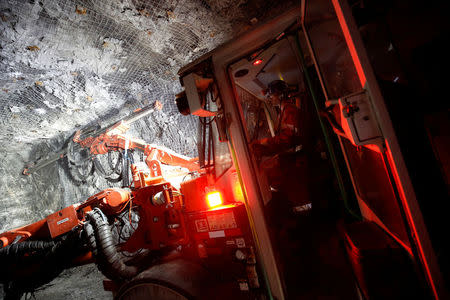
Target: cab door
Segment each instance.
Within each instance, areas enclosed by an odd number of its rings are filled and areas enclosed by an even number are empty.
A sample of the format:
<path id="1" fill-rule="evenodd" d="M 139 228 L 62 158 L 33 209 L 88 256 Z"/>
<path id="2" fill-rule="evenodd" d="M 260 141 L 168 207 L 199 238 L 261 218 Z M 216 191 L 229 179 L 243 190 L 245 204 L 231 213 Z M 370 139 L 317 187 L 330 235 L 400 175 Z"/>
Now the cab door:
<path id="1" fill-rule="evenodd" d="M 333 129 L 338 135 L 340 146 L 345 158 L 363 218 L 376 223 L 408 251 L 422 269 L 432 293 L 436 299 L 445 298 L 445 289 L 437 262 L 409 174 L 383 97 L 347 1 L 341 0 L 303 0 L 301 21 L 305 40 L 319 78 L 329 111 L 340 126 Z"/>

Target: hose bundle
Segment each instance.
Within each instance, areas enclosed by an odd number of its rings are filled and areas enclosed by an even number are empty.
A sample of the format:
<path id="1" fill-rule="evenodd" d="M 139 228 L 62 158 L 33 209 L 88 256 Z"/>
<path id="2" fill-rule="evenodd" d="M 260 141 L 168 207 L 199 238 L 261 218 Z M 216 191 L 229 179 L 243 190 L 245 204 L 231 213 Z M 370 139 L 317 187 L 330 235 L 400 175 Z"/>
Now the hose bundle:
<path id="1" fill-rule="evenodd" d="M 49 282 L 60 274 L 63 269 L 70 268 L 72 259 L 87 251 L 86 245 L 93 253 L 99 270 L 108 278 L 121 281 L 130 279 L 136 276 L 139 271 L 137 267 L 125 265 L 125 258 L 118 253 L 107 218 L 99 208 L 95 208 L 86 215 L 87 221 L 81 231 L 79 226 L 75 227 L 72 231 L 61 237 L 56 241 L 26 241 L 9 245 L 0 249 L 0 264 L 2 268 L 0 275 L 0 282 L 6 284 L 7 298 L 12 299 L 19 299 L 23 292 L 31 291 Z M 29 268 L 33 269 L 37 266 L 41 266 L 31 273 L 27 272 Z"/>
<path id="2" fill-rule="evenodd" d="M 96 262 L 100 271 L 108 278 L 115 280 L 127 280 L 132 278 L 138 274 L 138 268 L 134 266 L 129 266 L 124 263 L 124 258 L 120 256 L 116 248 L 116 244 L 114 240 L 106 217 L 99 208 L 95 208 L 93 211 L 87 214 L 87 218 L 89 222 L 85 226 L 85 233 L 88 245 L 96 258 Z"/>
<path id="3" fill-rule="evenodd" d="M 83 247 L 80 237 L 80 227 L 77 226 L 65 235 L 60 237 L 57 241 L 26 241 L 19 243 L 9 245 L 0 249 L 0 264 L 2 268 L 0 271 L 0 282 L 5 284 L 7 299 L 19 299 L 23 292 L 30 292 L 39 287 L 49 282 L 59 275 L 61 271 L 69 267 L 73 258 L 86 251 Z"/>
<path id="4" fill-rule="evenodd" d="M 17 257 L 22 256 L 27 253 L 38 251 L 48 250 L 55 246 L 55 242 L 51 241 L 47 242 L 48 241 L 24 241 L 24 242 L 13 244 L 0 248 L 0 258 L 11 258 L 11 256 Z"/>

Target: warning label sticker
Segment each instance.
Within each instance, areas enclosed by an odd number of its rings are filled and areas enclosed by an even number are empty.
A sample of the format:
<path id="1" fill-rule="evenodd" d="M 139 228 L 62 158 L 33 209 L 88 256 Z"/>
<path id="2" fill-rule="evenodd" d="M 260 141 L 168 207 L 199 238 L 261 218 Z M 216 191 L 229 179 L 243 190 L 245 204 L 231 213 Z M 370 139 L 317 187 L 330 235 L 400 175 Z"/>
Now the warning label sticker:
<path id="1" fill-rule="evenodd" d="M 67 217 L 61 220 L 57 221 L 57 225 L 59 225 L 68 221 L 69 221 L 69 218 Z"/>
<path id="2" fill-rule="evenodd" d="M 209 231 L 208 226 L 207 220 L 205 219 L 197 219 L 199 220 L 195 220 L 195 224 L 197 232 L 207 232 Z"/>
<path id="3" fill-rule="evenodd" d="M 209 227 L 211 231 L 228 229 L 236 228 L 237 226 L 234 216 L 233 212 L 225 212 L 227 213 L 210 215 L 207 216 L 207 220 L 209 224 Z"/>

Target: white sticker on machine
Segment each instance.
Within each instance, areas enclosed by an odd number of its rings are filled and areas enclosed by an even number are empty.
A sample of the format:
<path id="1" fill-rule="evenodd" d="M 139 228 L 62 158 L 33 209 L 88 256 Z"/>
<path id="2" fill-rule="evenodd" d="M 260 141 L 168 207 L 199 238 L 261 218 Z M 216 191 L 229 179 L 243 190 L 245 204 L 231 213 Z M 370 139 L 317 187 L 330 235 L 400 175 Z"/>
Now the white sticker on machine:
<path id="1" fill-rule="evenodd" d="M 245 281 L 240 281 L 239 283 L 239 287 L 241 291 L 248 291 L 249 289 L 248 283 Z"/>
<path id="2" fill-rule="evenodd" d="M 227 213 L 207 215 L 207 218 L 210 230 L 212 231 L 236 228 L 237 226 L 234 216 L 233 212 L 225 212 Z"/>
<path id="3" fill-rule="evenodd" d="M 227 240 L 226 243 L 227 246 L 234 246 L 235 245 L 235 241 L 233 240 Z"/>
<path id="4" fill-rule="evenodd" d="M 69 221 L 69 218 L 67 217 L 61 220 L 57 221 L 57 225 L 59 225 L 68 221 Z"/>
<path id="5" fill-rule="evenodd" d="M 209 231 L 208 228 L 208 224 L 206 220 L 207 219 L 197 219 L 199 220 L 195 220 L 195 224 L 197 232 L 205 232 Z"/>
<path id="6" fill-rule="evenodd" d="M 244 238 L 236 238 L 236 244 L 238 248 L 245 248 L 245 242 Z"/>
<path id="7" fill-rule="evenodd" d="M 216 238 L 225 237 L 225 232 L 222 230 L 218 231 L 212 231 L 208 233 L 210 239 L 211 238 Z"/>

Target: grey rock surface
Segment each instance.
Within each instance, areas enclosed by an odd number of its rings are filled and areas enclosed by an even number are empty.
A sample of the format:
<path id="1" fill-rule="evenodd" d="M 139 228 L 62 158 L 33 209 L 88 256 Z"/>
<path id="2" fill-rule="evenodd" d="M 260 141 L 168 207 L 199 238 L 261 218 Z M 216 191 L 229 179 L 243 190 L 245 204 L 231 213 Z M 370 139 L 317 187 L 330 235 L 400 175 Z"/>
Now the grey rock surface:
<path id="1" fill-rule="evenodd" d="M 112 293 L 108 291 L 103 291 L 103 281 L 104 277 L 98 270 L 95 265 L 91 264 L 91 265 L 82 266 L 63 271 L 60 275 L 51 282 L 35 291 L 32 295 L 37 299 L 79 299 L 83 300 L 106 299 L 112 299 Z"/>

